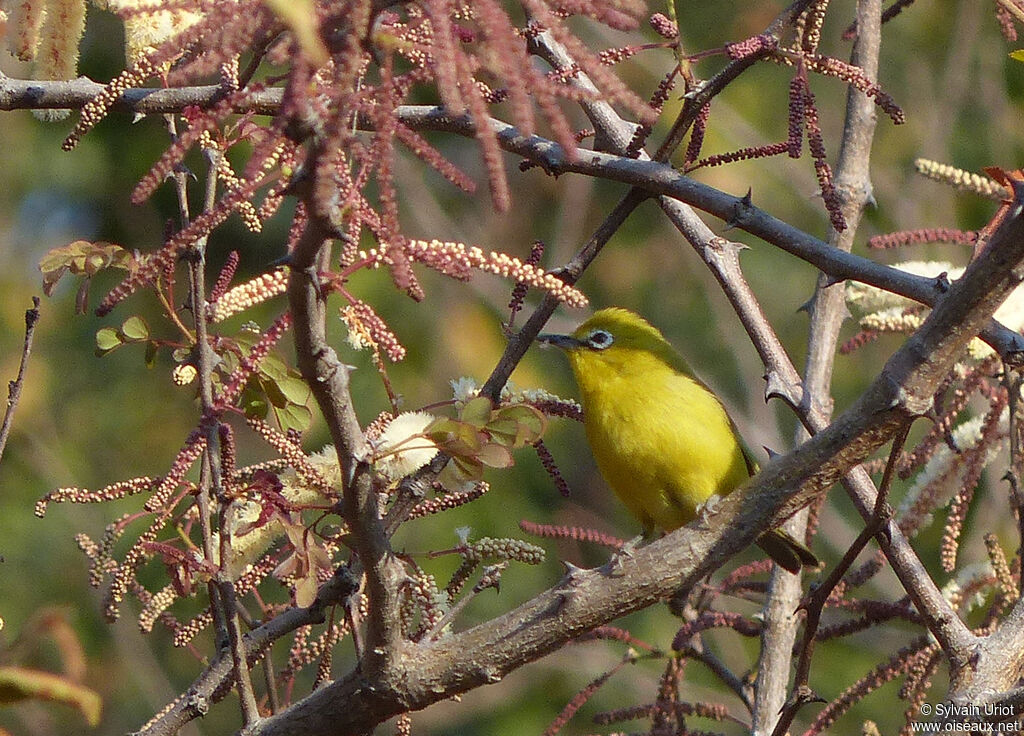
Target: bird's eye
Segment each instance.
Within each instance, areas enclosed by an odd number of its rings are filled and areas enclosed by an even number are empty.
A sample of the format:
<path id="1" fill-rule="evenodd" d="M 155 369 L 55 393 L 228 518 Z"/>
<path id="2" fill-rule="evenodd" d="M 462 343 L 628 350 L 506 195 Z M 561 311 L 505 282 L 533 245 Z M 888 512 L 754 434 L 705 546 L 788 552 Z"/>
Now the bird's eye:
<path id="1" fill-rule="evenodd" d="M 601 350 L 610 346 L 613 342 L 613 336 L 608 332 L 604 330 L 595 330 L 587 336 L 586 341 L 587 345 L 594 349 Z"/>

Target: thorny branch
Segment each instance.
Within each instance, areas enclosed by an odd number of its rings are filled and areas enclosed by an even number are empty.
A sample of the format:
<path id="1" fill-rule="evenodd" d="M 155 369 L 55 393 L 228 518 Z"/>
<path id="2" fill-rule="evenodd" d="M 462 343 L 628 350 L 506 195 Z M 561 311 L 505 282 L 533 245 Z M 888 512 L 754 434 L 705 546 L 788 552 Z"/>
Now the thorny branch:
<path id="1" fill-rule="evenodd" d="M 874 515 L 824 580 L 818 582 L 799 607 L 807 612 L 792 693 L 782 710 L 771 736 L 783 736 L 787 733 L 798 710 L 808 702 L 813 693 L 809 686 L 810 668 L 821 616 L 826 603 L 861 552 L 872 538 L 878 534 L 893 513 L 886 503 L 899 457 L 903 449 L 910 427 L 909 422 L 894 436 L 891 450 L 874 508 Z"/>

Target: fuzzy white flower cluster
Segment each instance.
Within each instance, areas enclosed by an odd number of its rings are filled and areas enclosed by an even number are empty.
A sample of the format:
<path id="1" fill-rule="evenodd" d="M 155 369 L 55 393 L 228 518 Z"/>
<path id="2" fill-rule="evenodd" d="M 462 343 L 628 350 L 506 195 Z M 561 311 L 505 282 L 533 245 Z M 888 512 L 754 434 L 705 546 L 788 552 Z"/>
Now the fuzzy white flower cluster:
<path id="1" fill-rule="evenodd" d="M 435 443 L 421 434 L 436 417 L 426 412 L 416 411 L 399 414 L 388 424 L 374 444 L 375 468 L 391 481 L 396 481 L 426 465 L 440 451 Z"/>
<path id="2" fill-rule="evenodd" d="M 985 605 L 986 597 L 984 591 L 989 587 L 982 584 L 993 576 L 994 572 L 990 562 L 986 561 L 969 565 L 958 571 L 955 577 L 948 581 L 941 591 L 942 596 L 949 602 L 959 607 L 964 605 L 963 612 L 968 613 Z M 975 592 L 968 600 L 962 600 L 964 589 L 974 588 Z"/>
<path id="3" fill-rule="evenodd" d="M 922 492 L 926 488 L 936 479 L 946 474 L 952 463 L 957 462 L 957 456 L 946 444 L 942 444 L 929 459 L 922 470 L 918 473 L 900 505 L 897 517 L 901 517 L 911 510 Z M 952 429 L 951 434 L 955 445 L 963 450 L 973 447 L 981 440 L 981 432 L 985 417 L 981 415 L 970 419 Z M 999 451 L 998 443 L 991 443 L 982 462 L 986 465 L 995 459 Z M 951 478 L 948 486 L 950 495 L 959 488 L 959 474 L 955 478 Z M 1005 431 L 1008 420 L 1008 412 L 1004 409 L 999 421 L 1001 430 Z M 925 518 L 920 526 L 927 526 L 930 522 L 930 518 Z M 965 472 L 962 467 L 958 473 Z"/>
<path id="4" fill-rule="evenodd" d="M 920 327 L 929 310 L 917 310 L 908 314 L 908 309 L 919 305 L 905 297 L 862 283 L 848 281 L 846 289 L 846 302 L 852 313 L 856 316 L 862 329 L 883 332 L 910 332 Z M 899 270 L 916 275 L 931 278 L 937 278 L 944 273 L 951 282 L 963 276 L 964 269 L 943 261 L 908 261 L 894 266 Z M 1010 329 L 1020 331 L 1024 326 L 1024 287 L 1017 287 L 995 313 L 994 318 Z M 981 360 L 994 353 L 989 345 L 976 338 L 969 344 L 968 355 L 972 360 Z"/>
<path id="5" fill-rule="evenodd" d="M 554 402 L 580 409 L 579 404 L 573 400 L 564 398 L 540 388 L 520 389 L 512 382 L 508 381 L 501 391 L 500 398 L 503 403 L 522 403 L 535 404 L 543 402 Z M 476 397 L 479 393 L 479 386 L 473 378 L 467 377 L 462 377 L 450 381 L 453 393 L 453 399 L 457 402 L 464 403 Z"/>

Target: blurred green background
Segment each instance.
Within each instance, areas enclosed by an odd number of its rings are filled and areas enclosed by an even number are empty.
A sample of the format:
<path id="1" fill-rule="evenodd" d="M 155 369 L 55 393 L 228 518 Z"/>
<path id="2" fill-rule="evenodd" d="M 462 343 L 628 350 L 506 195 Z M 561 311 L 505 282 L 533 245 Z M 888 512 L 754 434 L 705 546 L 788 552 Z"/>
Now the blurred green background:
<path id="1" fill-rule="evenodd" d="M 99 734 L 134 730 L 189 683 L 201 665 L 189 651 L 171 648 L 167 633 L 139 634 L 129 607 L 117 625 L 106 625 L 73 536 L 82 531 L 97 539 L 106 524 L 138 503 L 52 507 L 44 521 L 32 516 L 34 500 L 60 485 L 94 488 L 131 476 L 163 474 L 197 418 L 193 388 L 172 385 L 168 355 L 147 370 L 140 349 L 126 348 L 100 359 L 93 354 L 95 332 L 140 312 L 157 332 L 173 333 L 149 295 L 136 296 L 105 319 L 73 314 L 75 284 L 65 283 L 44 303 L 25 389 L 0 474 L 0 604 L 8 643 L 42 610 L 59 606 L 80 639 L 87 658 L 87 681 L 105 700 Z M 856 250 L 873 234 L 919 226 L 978 228 L 992 215 L 994 205 L 914 176 L 912 159 L 922 156 L 976 171 L 987 164 L 1016 169 L 1024 153 L 1021 119 L 1024 66 L 1010 61 L 989 4 L 920 2 L 886 27 L 881 82 L 908 114 L 908 123 L 896 128 L 883 115 L 876 132 L 872 173 L 878 207 L 866 215 Z M 0 189 L 0 377 L 14 378 L 21 348 L 24 312 L 41 286 L 36 264 L 45 251 L 77 239 L 106 240 L 145 251 L 156 246 L 175 208 L 169 186 L 141 208 L 130 205 L 128 194 L 168 142 L 160 120 L 110 115 L 70 154 L 59 149 L 72 121 L 44 125 L 27 112 L 7 112 L 0 127 L 3 185 Z M 763 404 L 762 366 L 712 277 L 650 202 L 636 212 L 579 283 L 596 307 L 619 304 L 641 312 L 660 328 L 727 403 L 751 447 L 791 447 L 794 422 L 784 409 Z M 397 165 L 406 235 L 462 241 L 526 258 L 533 238 L 546 241 L 545 268 L 564 264 L 624 192 L 622 187 L 571 176 L 551 179 L 536 169 L 520 174 L 508 159 L 514 197 L 512 213 L 495 215 L 486 196 L 464 197 L 409 157 Z M 410 352 L 407 359 L 389 370 L 409 409 L 450 398 L 449 380 L 468 375 L 482 382 L 501 354 L 510 283 L 483 274 L 463 285 L 420 270 L 427 296 L 421 305 L 396 292 L 385 272 L 359 274 L 350 288 L 377 308 Z M 547 440 L 573 493 L 560 497 L 533 454 L 522 451 L 512 471 L 491 473 L 492 492 L 466 508 L 406 525 L 395 544 L 413 554 L 453 545 L 458 527 L 471 526 L 473 536 L 520 536 L 519 519 L 593 526 L 628 538 L 639 531 L 597 475 L 580 427 L 553 421 Z M 621 658 L 622 646 L 592 643 L 572 646 L 454 703 L 442 703 L 412 717 L 416 734 L 539 734 L 577 690 Z M 705 154 L 779 140 L 786 135 L 786 88 L 791 70 L 761 64 L 741 77 L 715 104 Z M 778 158 L 699 172 L 697 178 L 736 195 L 752 187 L 755 204 L 812 234 L 823 236 L 827 227 L 810 161 Z M 802 365 L 808 319 L 798 309 L 812 295 L 816 270 L 734 229 L 728 235 L 751 245 L 742 257 L 747 277 L 797 365 Z M 782 2 L 681 3 L 680 18 L 687 50 L 711 48 L 758 33 L 783 6 Z M 558 580 L 561 559 L 591 566 L 605 559 L 603 550 L 534 539 L 548 550 L 548 562 L 536 568 L 512 565 L 499 592 L 479 596 L 463 615 L 463 625 L 497 614 Z M 830 645 L 828 658 L 842 656 L 843 668 L 814 670 L 812 686 L 830 698 L 917 633 L 895 625 Z M 252 236 L 234 217 L 210 239 L 210 261 L 217 267 L 232 248 L 242 251 L 242 276 L 259 272 L 282 253 L 288 213 L 283 211 L 263 234 Z M 653 700 L 663 662 L 629 666 L 574 718 L 564 733 L 591 733 L 593 712 Z M 109 80 L 123 65 L 119 22 L 91 7 L 80 72 L 96 80 Z M 79 715 L 61 706 L 30 703 L 0 710 L 0 726 L 18 734 L 85 733 Z M 898 342 L 890 337 L 839 360 L 834 393 L 840 411 L 863 389 Z M 387 407 L 386 395 L 367 355 L 351 351 L 338 320 L 331 320 L 341 358 L 357 366 L 353 379 L 360 418 L 366 423 Z M 833 492 L 815 548 L 827 561 L 835 562 L 860 528 L 848 502 Z M 516 384 L 573 395 L 569 371 L 558 353 L 533 351 L 512 377 Z M 834 79 L 812 79 L 833 163 L 847 89 Z M 891 733 L 902 722 L 893 684 L 861 703 L 845 721 L 850 733 L 869 717 Z M 679 623 L 660 605 L 620 623 L 655 646 L 667 647 Z M 621 66 L 625 78 L 646 96 L 672 63 L 668 52 L 647 52 Z M 980 534 L 991 529 L 1012 540 L 1012 522 L 998 500 L 977 510 L 965 545 L 981 560 Z M 431 139 L 487 188 L 474 142 L 435 135 Z M 831 4 L 823 50 L 846 59 L 849 45 L 838 38 L 852 14 L 853 1 Z M 711 635 L 721 657 L 741 672 L 755 660 L 756 646 L 729 633 Z M 701 664 L 687 667 L 688 698 L 730 703 Z M 226 734 L 237 722 L 236 706 L 226 702 L 186 733 Z M 878 260 L 937 257 L 963 263 L 968 253 L 951 247 L 926 247 L 907 254 L 870 252 Z M 626 35 L 583 26 L 600 47 L 657 39 L 649 29 Z M 43 640 L 22 663 L 53 670 L 62 666 L 54 645 Z M 902 594 L 891 574 L 882 574 L 867 592 L 891 600 Z M 239 428 L 243 461 L 268 458 L 267 449 Z M 550 323 L 554 330 L 569 329 L 588 314 L 563 308 Z M 4 54 L 0 71 L 25 78 L 31 70 Z M 327 443 L 319 422 L 303 439 L 310 452 Z M 93 306 L 117 277 L 105 274 L 92 286 Z M 456 560 L 424 562 L 443 581 Z M 254 317 L 264 326 L 283 308 L 280 299 Z M 936 544 L 940 523 L 919 540 L 923 555 Z M 346 643 L 335 662 L 335 674 L 345 672 L 351 654 Z M 715 57 L 696 68 L 709 77 L 723 62 Z M 737 728 L 696 720 L 697 728 Z M 155 565 L 151 584 L 163 585 Z"/>

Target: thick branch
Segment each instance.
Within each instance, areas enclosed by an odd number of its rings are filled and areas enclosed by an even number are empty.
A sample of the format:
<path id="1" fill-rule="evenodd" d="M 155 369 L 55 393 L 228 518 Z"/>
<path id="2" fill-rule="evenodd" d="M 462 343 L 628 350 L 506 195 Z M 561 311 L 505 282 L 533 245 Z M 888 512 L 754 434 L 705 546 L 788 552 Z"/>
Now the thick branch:
<path id="1" fill-rule="evenodd" d="M 320 288 L 318 274 L 329 255 L 329 229 L 325 213 L 319 213 L 313 196 L 306 200 L 309 218 L 305 229 L 291 254 L 291 273 L 288 290 L 289 303 L 293 319 L 298 366 L 324 416 L 337 452 L 344 488 L 344 514 L 367 581 L 367 593 L 370 603 L 366 650 L 362 659 L 364 670 L 375 673 L 386 670 L 399 642 L 397 591 L 402 572 L 392 555 L 379 514 L 372 469 L 368 463 L 370 453 L 353 407 L 349 386 L 349 366 L 342 363 L 327 341 L 326 328 L 326 301 Z"/>
<path id="2" fill-rule="evenodd" d="M 1024 221 L 1019 200 L 984 252 L 929 315 L 921 329 L 898 350 L 859 401 L 832 424 L 792 452 L 769 463 L 749 484 L 722 501 L 713 518 L 689 525 L 602 569 L 571 573 L 556 586 L 509 613 L 461 633 L 424 645 L 403 643 L 401 679 L 385 683 L 369 682 L 355 675 L 321 689 L 280 714 L 263 721 L 254 732 L 260 736 L 360 733 L 400 710 L 416 709 L 502 678 L 507 673 L 554 650 L 583 631 L 656 602 L 666 596 L 691 587 L 753 541 L 760 532 L 806 505 L 928 407 L 931 397 L 975 333 L 1024 276 Z M 940 643 L 953 649 L 971 644 L 974 637 L 961 635 L 955 621 L 939 629 Z"/>

